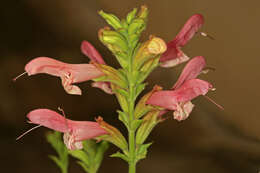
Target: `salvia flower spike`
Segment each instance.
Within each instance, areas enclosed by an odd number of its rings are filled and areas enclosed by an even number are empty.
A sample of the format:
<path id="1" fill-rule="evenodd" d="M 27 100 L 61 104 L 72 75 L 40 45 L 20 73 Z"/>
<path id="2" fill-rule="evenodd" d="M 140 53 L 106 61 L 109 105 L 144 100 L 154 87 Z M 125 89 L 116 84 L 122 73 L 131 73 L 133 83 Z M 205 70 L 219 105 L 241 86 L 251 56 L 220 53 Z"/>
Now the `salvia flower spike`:
<path id="1" fill-rule="evenodd" d="M 192 16 L 191 16 L 188 20 L 184 25 L 183 27 L 176 37 L 171 41 L 167 43 L 167 51 L 163 54 L 162 55 L 160 59 L 161 64 L 159 65 L 162 67 L 172 67 L 187 61 L 189 60 L 189 57 L 186 55 L 181 51 L 181 47 L 185 46 L 189 40 L 193 37 L 203 24 L 204 23 L 204 19 L 202 15 L 200 14 L 196 14 Z"/>
<path id="2" fill-rule="evenodd" d="M 54 76 L 60 77 L 62 82 L 62 84 L 66 92 L 69 94 L 81 95 L 81 89 L 77 86 L 72 84 L 82 82 L 99 77 L 104 75 L 101 71 L 96 68 L 95 65 L 91 64 L 70 64 L 66 63 L 47 57 L 39 57 L 32 60 L 28 63 L 26 64 L 25 69 L 25 70 L 29 76 L 42 73 L 48 74 Z"/>
<path id="3" fill-rule="evenodd" d="M 107 123 L 100 117 L 95 120 L 98 122 L 86 121 L 76 121 L 67 119 L 63 110 L 59 109 L 62 112 L 63 116 L 56 112 L 48 109 L 37 109 L 28 113 L 27 116 L 31 123 L 38 125 L 17 138 L 18 139 L 36 128 L 43 126 L 56 131 L 64 133 L 63 138 L 66 147 L 71 150 L 82 149 L 82 140 L 93 139 L 107 141 L 116 145 L 121 151 L 111 155 L 111 157 L 118 157 L 126 161 L 129 165 L 129 173 L 136 173 L 136 165 L 138 161 L 145 158 L 149 147 L 153 143 L 144 143 L 154 127 L 165 119 L 162 115 L 169 111 L 173 111 L 173 118 L 179 121 L 187 119 L 194 107 L 192 100 L 200 95 L 204 96 L 221 108 L 222 107 L 206 96 L 209 90 L 214 90 L 213 86 L 208 82 L 197 78 L 201 73 L 207 72 L 210 68 L 205 69 L 206 63 L 204 57 L 200 56 L 196 56 L 189 61 L 184 68 L 179 78 L 170 90 L 163 90 L 160 86 L 155 86 L 153 90 L 142 97 L 136 105 L 137 100 L 147 84 L 143 82 L 153 70 L 158 66 L 167 67 L 173 67 L 190 59 L 181 49 L 189 42 L 196 33 L 213 39 L 211 36 L 199 30 L 204 23 L 204 17 L 200 14 L 196 14 L 191 16 L 174 39 L 166 44 L 160 37 L 150 36 L 149 40 L 142 43 L 140 41 L 141 34 L 147 26 L 147 17 L 149 13 L 147 6 L 142 6 L 140 10 L 135 9 L 130 12 L 125 19 L 120 19 L 114 15 L 101 10 L 99 13 L 112 28 L 106 27 L 99 30 L 98 35 L 99 40 L 106 46 L 115 57 L 120 66 L 119 70 L 106 64 L 101 55 L 89 41 L 83 41 L 81 45 L 81 52 L 90 59 L 90 63 L 86 64 L 70 64 L 46 57 L 39 57 L 32 60 L 24 67 L 26 72 L 13 79 L 15 80 L 25 74 L 32 75 L 43 73 L 61 78 L 62 84 L 67 93 L 81 95 L 81 89 L 74 84 L 89 80 L 93 80 L 92 86 L 100 88 L 109 94 L 115 94 L 120 105 L 121 109 L 117 111 L 119 115 L 118 117 L 126 127 L 128 134 L 128 139 L 116 128 Z M 82 165 L 86 167 L 83 162 Z"/>

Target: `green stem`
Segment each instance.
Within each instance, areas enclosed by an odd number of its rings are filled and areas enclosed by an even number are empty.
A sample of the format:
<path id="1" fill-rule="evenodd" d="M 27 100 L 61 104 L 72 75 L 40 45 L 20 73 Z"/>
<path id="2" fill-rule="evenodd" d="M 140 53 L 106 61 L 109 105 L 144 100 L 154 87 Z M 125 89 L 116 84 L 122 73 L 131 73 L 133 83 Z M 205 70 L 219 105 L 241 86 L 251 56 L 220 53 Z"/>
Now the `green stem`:
<path id="1" fill-rule="evenodd" d="M 135 119 L 134 115 L 135 99 L 135 91 L 136 81 L 133 81 L 133 62 L 132 51 L 129 51 L 128 56 L 129 54 L 129 60 L 128 77 L 128 87 L 129 91 L 128 106 L 129 125 L 128 129 L 128 133 L 129 151 L 129 173 L 135 173 L 136 171 L 136 163 L 135 158 L 136 152 L 135 154 L 136 149 L 135 140 L 135 129 L 133 129 L 133 122 Z"/>
<path id="2" fill-rule="evenodd" d="M 135 173 L 136 171 L 135 153 L 136 149 L 134 148 L 136 147 L 135 142 L 135 130 L 132 126 L 134 118 L 134 101 L 135 103 L 133 96 L 134 98 L 134 85 L 130 84 L 132 83 L 130 81 L 129 90 L 129 104 L 128 102 L 129 110 L 129 125 L 130 125 L 128 130 L 129 136 L 129 159 L 130 157 L 129 166 L 129 173 Z"/>

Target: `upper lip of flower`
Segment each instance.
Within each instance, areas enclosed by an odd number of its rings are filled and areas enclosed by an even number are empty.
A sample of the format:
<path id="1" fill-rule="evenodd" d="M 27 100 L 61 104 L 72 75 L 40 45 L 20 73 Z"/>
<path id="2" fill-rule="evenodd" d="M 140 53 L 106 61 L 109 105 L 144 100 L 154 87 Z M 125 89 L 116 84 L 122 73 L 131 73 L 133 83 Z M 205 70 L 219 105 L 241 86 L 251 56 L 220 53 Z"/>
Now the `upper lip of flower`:
<path id="1" fill-rule="evenodd" d="M 175 38 L 171 41 L 167 43 L 167 49 L 165 53 L 163 53 L 160 59 L 161 65 L 163 67 L 171 67 L 187 61 L 189 60 L 189 57 L 184 54 L 181 50 L 180 48 L 186 45 L 187 43 L 195 34 L 203 24 L 204 23 L 204 19 L 202 15 L 200 14 L 195 14 L 189 18 L 180 31 Z"/>

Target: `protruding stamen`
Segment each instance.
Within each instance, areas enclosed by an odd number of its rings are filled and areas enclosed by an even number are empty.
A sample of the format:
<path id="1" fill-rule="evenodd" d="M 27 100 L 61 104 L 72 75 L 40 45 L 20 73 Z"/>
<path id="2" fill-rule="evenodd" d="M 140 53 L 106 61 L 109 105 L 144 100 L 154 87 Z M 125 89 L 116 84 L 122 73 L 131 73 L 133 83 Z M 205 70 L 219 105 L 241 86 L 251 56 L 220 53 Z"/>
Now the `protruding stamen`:
<path id="1" fill-rule="evenodd" d="M 211 91 L 215 91 L 217 89 L 215 88 L 211 88 Z"/>
<path id="2" fill-rule="evenodd" d="M 204 95 L 204 97 L 217 106 L 219 109 L 224 110 L 224 108 L 220 105 L 215 102 L 215 101 L 208 97 L 209 96 Z"/>
<path id="3" fill-rule="evenodd" d="M 64 111 L 61 107 L 58 107 L 58 110 L 61 111 L 63 116 L 64 116 L 65 122 L 67 129 L 69 129 L 68 122 L 66 118 L 66 115 Z"/>
<path id="4" fill-rule="evenodd" d="M 60 107 L 58 107 L 58 110 L 62 112 L 62 114 L 64 117 L 65 119 L 66 117 L 64 110 Z"/>
<path id="5" fill-rule="evenodd" d="M 22 76 L 26 74 L 27 74 L 27 72 L 23 72 L 23 73 L 14 78 L 13 81 L 15 81 Z"/>
<path id="6" fill-rule="evenodd" d="M 27 134 L 33 130 L 42 126 L 43 125 L 38 125 L 34 127 L 23 133 L 23 134 L 16 138 L 16 140 L 19 140 L 20 139 Z"/>
<path id="7" fill-rule="evenodd" d="M 215 40 L 215 38 L 208 34 L 204 32 L 199 32 L 200 34 L 201 35 L 205 37 L 207 37 L 211 39 L 211 40 Z"/>
<path id="8" fill-rule="evenodd" d="M 217 70 L 213 67 L 206 67 L 199 73 L 202 74 L 206 74 L 210 71 L 214 71 Z"/>

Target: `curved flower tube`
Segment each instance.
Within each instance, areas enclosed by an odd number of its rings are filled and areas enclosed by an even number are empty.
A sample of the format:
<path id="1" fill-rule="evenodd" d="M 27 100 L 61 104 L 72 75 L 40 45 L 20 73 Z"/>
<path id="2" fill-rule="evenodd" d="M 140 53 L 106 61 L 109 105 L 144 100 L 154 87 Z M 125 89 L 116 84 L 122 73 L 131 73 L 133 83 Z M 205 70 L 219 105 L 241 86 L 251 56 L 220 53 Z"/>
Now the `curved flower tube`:
<path id="1" fill-rule="evenodd" d="M 87 41 L 82 41 L 81 47 L 81 51 L 85 56 L 89 57 L 89 59 L 93 62 L 101 64 L 106 64 L 102 57 L 92 44 Z M 113 94 L 112 90 L 110 86 L 110 82 L 93 82 L 92 85 L 92 87 L 100 88 L 101 89 L 108 94 Z"/>
<path id="2" fill-rule="evenodd" d="M 181 30 L 173 40 L 167 43 L 167 48 L 166 52 L 164 52 L 160 58 L 160 62 L 161 62 L 160 66 L 163 67 L 172 67 L 189 60 L 189 57 L 186 55 L 181 51 L 181 47 L 185 46 L 190 39 L 191 39 L 204 23 L 204 19 L 202 15 L 200 14 L 196 14 L 192 16 L 191 16 L 185 24 Z"/>
<path id="3" fill-rule="evenodd" d="M 31 123 L 36 124 L 64 133 L 64 142 L 68 149 L 73 150 L 78 149 L 82 149 L 82 141 L 85 140 L 97 137 L 103 135 L 108 134 L 108 132 L 103 129 L 97 122 L 85 121 L 75 121 L 67 119 L 61 115 L 54 111 L 47 109 L 37 109 L 28 113 L 27 116 Z"/>
<path id="4" fill-rule="evenodd" d="M 200 95 L 205 95 L 209 90 L 213 88 L 211 84 L 205 81 L 195 78 L 199 75 L 206 64 L 204 57 L 198 55 L 188 62 L 182 72 L 179 78 L 172 88 L 172 90 L 160 91 L 153 93 L 146 103 L 149 104 L 162 107 L 168 110 L 174 110 L 174 119 L 180 120 L 178 121 L 184 120 L 188 117 L 192 110 L 194 106 L 190 101 Z"/>
<path id="5" fill-rule="evenodd" d="M 49 74 L 50 75 L 60 77 L 62 81 L 62 84 L 66 92 L 70 94 L 80 95 L 82 94 L 81 89 L 77 86 L 71 84 L 82 82 L 99 77 L 104 75 L 101 71 L 96 68 L 93 64 L 70 64 L 66 63 L 47 57 L 39 57 L 32 60 L 28 63 L 26 64 L 25 69 L 25 70 L 29 76 L 41 73 Z"/>

